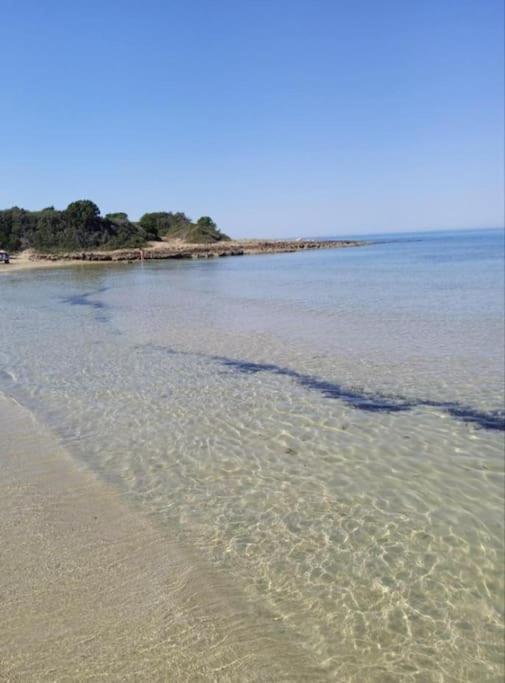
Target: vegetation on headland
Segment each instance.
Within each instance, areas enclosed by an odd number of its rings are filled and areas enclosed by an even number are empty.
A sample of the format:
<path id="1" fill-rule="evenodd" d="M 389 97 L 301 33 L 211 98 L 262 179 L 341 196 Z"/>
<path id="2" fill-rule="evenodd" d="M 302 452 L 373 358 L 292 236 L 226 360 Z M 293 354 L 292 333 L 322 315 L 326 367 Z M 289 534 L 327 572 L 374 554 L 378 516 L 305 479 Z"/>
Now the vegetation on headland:
<path id="1" fill-rule="evenodd" d="M 168 240 L 177 238 L 187 242 L 208 244 L 230 239 L 220 232 L 213 220 L 205 215 L 193 223 L 184 213 L 161 212 L 144 214 L 138 222 L 130 221 L 126 213 L 111 213 L 101 216 L 99 208 L 90 200 L 79 200 L 69 204 L 65 210 L 56 210 L 53 206 L 37 211 L 30 211 L 16 207 L 0 211 L 0 249 L 15 251 L 31 248 L 41 251 L 79 250 L 92 249 L 112 249 L 141 247 L 150 241 Z"/>

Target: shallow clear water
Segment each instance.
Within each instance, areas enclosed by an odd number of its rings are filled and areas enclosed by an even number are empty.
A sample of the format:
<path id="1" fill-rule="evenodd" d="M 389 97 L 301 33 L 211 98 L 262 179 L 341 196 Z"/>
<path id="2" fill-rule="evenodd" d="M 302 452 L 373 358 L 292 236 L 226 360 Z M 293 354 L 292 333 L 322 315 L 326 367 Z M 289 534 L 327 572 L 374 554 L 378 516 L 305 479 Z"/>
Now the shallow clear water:
<path id="1" fill-rule="evenodd" d="M 285 633 L 317 663 L 324 678 L 351 681 L 501 681 L 503 677 L 504 558 L 503 405 L 504 363 L 503 230 L 386 237 L 366 248 L 212 260 L 40 270 L 0 278 L 0 391 L 15 398 L 48 424 L 74 458 L 118 489 L 133 508 L 174 530 L 211 568 L 232 580 L 246 604 L 282 624 Z"/>

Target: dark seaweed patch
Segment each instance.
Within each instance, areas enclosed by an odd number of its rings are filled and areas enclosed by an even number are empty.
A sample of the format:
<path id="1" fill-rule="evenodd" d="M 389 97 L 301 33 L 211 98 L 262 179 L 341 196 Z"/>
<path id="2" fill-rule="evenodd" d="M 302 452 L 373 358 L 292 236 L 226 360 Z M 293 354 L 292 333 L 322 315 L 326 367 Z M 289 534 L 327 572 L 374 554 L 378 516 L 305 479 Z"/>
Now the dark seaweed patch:
<path id="1" fill-rule="evenodd" d="M 474 423 L 483 428 L 505 431 L 505 415 L 504 411 L 497 410 L 485 412 L 476 410 L 469 407 L 452 404 L 446 408 L 447 411 L 451 416 L 469 423 Z"/>
<path id="2" fill-rule="evenodd" d="M 265 372 L 292 378 L 305 388 L 318 392 L 326 398 L 339 400 L 356 409 L 371 412 L 380 412 L 391 413 L 408 411 L 417 407 L 432 407 L 443 410 L 456 419 L 469 423 L 475 424 L 482 428 L 497 430 L 505 430 L 505 412 L 500 410 L 490 411 L 480 411 L 456 402 L 438 402 L 433 400 L 417 399 L 410 399 L 400 396 L 393 396 L 348 388 L 340 384 L 328 381 L 287 368 L 273 364 L 263 364 L 231 359 L 223 357 L 213 357 L 213 359 L 241 373 L 250 374 Z"/>
<path id="3" fill-rule="evenodd" d="M 192 354 L 167 347 L 151 344 L 147 344 L 142 347 L 172 355 L 193 355 L 211 360 L 240 373 L 253 375 L 263 372 L 291 378 L 306 389 L 317 392 L 326 398 L 341 401 L 352 408 L 368 412 L 397 413 L 406 412 L 419 407 L 430 407 L 442 410 L 454 418 L 487 429 L 505 431 L 505 411 L 498 410 L 486 411 L 481 411 L 457 402 L 445 402 L 426 399 L 412 399 L 397 395 L 389 395 L 378 392 L 369 392 L 356 388 L 352 388 L 271 363 L 259 363 L 220 356 L 207 356 L 203 354 Z"/>
<path id="4" fill-rule="evenodd" d="M 299 384 L 305 388 L 319 392 L 326 398 L 341 400 L 355 408 L 371 412 L 400 412 L 411 408 L 402 400 L 378 394 L 371 394 L 350 389 L 336 383 L 320 379 L 310 375 L 299 373 L 293 370 L 272 364 L 263 364 L 218 357 L 213 358 L 226 366 L 247 374 L 253 374 L 261 372 L 267 372 L 278 375 L 285 376 L 295 379 Z"/>
<path id="5" fill-rule="evenodd" d="M 89 292 L 72 295 L 61 298 L 62 302 L 74 306 L 87 306 L 97 311 L 96 316 L 97 321 L 102 322 L 107 322 L 109 318 L 106 314 L 98 313 L 98 311 L 103 311 L 108 307 L 103 302 L 94 300 L 90 298 L 99 294 L 106 290 L 106 288 L 101 288 L 96 290 Z"/>

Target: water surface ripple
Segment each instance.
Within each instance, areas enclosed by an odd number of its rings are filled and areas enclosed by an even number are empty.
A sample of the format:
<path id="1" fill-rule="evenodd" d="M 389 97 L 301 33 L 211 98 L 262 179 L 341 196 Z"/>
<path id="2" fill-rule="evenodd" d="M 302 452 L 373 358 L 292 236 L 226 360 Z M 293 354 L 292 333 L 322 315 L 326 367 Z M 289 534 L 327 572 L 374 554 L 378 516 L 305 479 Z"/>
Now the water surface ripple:
<path id="1" fill-rule="evenodd" d="M 297 662 L 280 653 L 303 650 L 304 660 L 315 663 L 314 680 L 429 682 L 503 681 L 504 588 L 503 232 L 421 235 L 364 249 L 183 263 L 157 263 L 48 270 L 1 278 L 0 391 L 15 397 L 49 427 L 75 461 L 115 489 L 134 513 L 160 524 L 198 560 L 199 576 L 219 577 L 219 585 L 234 587 L 233 630 L 254 650 L 258 645 L 258 624 L 268 624 L 269 653 L 279 652 L 279 680 L 300 680 Z"/>

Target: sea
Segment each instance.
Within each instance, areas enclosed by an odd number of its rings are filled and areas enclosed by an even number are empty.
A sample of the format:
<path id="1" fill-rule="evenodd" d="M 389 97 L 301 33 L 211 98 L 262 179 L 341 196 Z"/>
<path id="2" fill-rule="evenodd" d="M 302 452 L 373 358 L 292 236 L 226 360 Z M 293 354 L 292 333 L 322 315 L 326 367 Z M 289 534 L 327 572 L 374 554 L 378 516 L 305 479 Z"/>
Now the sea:
<path id="1" fill-rule="evenodd" d="M 88 265 L 14 272 L 0 279 L 0 393 L 16 400 L 53 434 L 79 467 L 91 471 L 138 513 L 170 531 L 210 572 L 219 574 L 243 605 L 244 622 L 235 625 L 244 641 L 256 618 L 275 626 L 271 633 L 307 655 L 325 681 L 503 681 L 504 671 L 504 233 L 503 229 L 370 235 L 363 247 L 227 258 Z M 287 656 L 280 664 L 288 681 L 292 664 Z"/>

